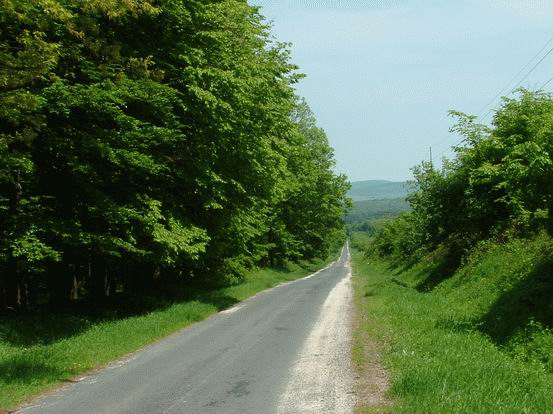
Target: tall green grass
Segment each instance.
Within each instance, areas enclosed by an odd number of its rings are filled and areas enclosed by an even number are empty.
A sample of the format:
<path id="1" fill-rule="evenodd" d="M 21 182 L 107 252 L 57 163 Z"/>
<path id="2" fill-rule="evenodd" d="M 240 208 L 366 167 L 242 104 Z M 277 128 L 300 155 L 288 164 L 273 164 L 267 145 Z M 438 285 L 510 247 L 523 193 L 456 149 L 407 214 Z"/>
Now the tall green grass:
<path id="1" fill-rule="evenodd" d="M 385 262 L 366 258 L 358 252 L 354 253 L 354 277 L 365 281 L 355 285 L 364 288 L 365 305 L 370 317 L 364 329 L 387 345 L 384 361 L 392 376 L 392 384 L 388 394 L 396 401 L 393 412 L 405 413 L 553 413 L 553 377 L 551 366 L 553 343 L 550 329 L 553 315 L 553 276 L 551 262 L 552 242 L 546 236 L 531 240 L 520 240 L 500 245 L 490 242 L 479 247 L 458 272 L 443 279 L 431 290 L 423 289 L 429 277 L 434 277 L 438 260 L 424 260 L 409 270 L 392 269 Z"/>
<path id="2" fill-rule="evenodd" d="M 193 298 L 183 301 L 168 301 L 151 299 L 149 303 L 134 304 L 134 310 L 109 314 L 95 315 L 89 312 L 35 313 L 0 319 L 0 411 L 10 408 L 32 396 L 73 377 L 138 349 L 249 297 L 260 291 L 277 285 L 283 282 L 298 279 L 324 266 L 329 260 L 292 265 L 285 269 L 264 269 L 249 273 L 242 283 L 213 291 L 196 293 Z"/>

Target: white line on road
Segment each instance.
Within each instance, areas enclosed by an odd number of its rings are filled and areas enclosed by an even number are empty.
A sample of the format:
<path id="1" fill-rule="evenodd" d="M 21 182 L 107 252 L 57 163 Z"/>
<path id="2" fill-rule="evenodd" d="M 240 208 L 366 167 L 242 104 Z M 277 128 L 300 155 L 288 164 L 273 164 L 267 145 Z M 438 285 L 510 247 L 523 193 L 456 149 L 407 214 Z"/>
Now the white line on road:
<path id="1" fill-rule="evenodd" d="M 225 310 L 221 311 L 220 314 L 231 314 L 239 310 L 245 306 L 242 304 L 241 304 Z"/>

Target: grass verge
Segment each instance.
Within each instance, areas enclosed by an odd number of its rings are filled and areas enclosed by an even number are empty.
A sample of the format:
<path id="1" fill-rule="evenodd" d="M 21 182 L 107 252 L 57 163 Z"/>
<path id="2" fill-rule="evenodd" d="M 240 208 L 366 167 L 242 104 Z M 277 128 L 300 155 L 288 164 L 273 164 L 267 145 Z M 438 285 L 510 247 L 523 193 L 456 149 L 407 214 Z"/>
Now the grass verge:
<path id="1" fill-rule="evenodd" d="M 357 376 L 357 403 L 354 410 L 354 414 L 386 414 L 392 412 L 392 405 L 390 399 L 386 395 L 389 385 L 388 374 L 382 366 L 382 355 L 385 351 L 387 342 L 386 334 L 372 316 L 370 310 L 370 305 L 366 293 L 368 289 L 369 281 L 362 272 L 361 266 L 353 266 L 354 305 L 355 311 L 353 326 L 353 338 L 352 357 Z"/>
<path id="2" fill-rule="evenodd" d="M 194 299 L 178 302 L 156 302 L 145 308 L 134 309 L 131 316 L 115 312 L 111 315 L 95 315 L 88 313 L 36 313 L 0 319 L 0 412 L 4 412 L 31 397 L 94 368 L 101 366 L 162 338 L 195 322 L 203 320 L 211 315 L 270 287 L 303 277 L 325 266 L 332 258 L 325 261 L 316 261 L 299 266 L 293 265 L 287 269 L 264 269 L 249 273 L 243 282 L 237 285 L 195 295 Z"/>
<path id="3" fill-rule="evenodd" d="M 371 337 L 385 344 L 384 365 L 391 374 L 391 386 L 387 395 L 395 401 L 390 411 L 397 413 L 544 413 L 553 412 L 553 376 L 542 363 L 515 357 L 508 352 L 483 329 L 484 313 L 494 308 L 501 299 L 498 292 L 490 285 L 488 290 L 483 289 L 489 279 L 477 273 L 483 268 L 470 267 L 436 290 L 424 293 L 403 282 L 409 279 L 409 274 L 394 272 L 384 263 L 373 259 L 366 259 L 360 252 L 353 252 L 354 281 L 359 297 L 363 299 L 364 312 L 370 316 L 370 322 L 363 325 Z M 478 259 L 482 266 L 491 266 L 486 275 L 498 275 L 498 251 L 486 260 Z M 505 268 L 511 268 L 515 258 L 506 254 L 502 258 Z M 460 283 L 465 286 L 463 295 Z"/>

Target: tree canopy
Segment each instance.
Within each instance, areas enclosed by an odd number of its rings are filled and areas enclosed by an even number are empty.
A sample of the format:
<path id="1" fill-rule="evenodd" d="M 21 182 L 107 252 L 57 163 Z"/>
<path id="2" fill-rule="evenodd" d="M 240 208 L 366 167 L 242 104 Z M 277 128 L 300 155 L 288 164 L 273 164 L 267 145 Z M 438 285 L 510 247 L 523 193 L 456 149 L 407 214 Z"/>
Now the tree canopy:
<path id="1" fill-rule="evenodd" d="M 470 249 L 481 241 L 494 237 L 500 240 L 516 235 L 528 236 L 540 232 L 553 233 L 553 98 L 551 94 L 540 91 L 533 92 L 521 89 L 515 98 L 504 98 L 502 105 L 495 115 L 491 126 L 479 125 L 476 117 L 457 112 L 450 113 L 459 120 L 452 130 L 462 135 L 463 143 L 455 149 L 456 157 L 452 160 L 446 160 L 442 169 L 438 170 L 428 163 L 424 163 L 414 169 L 418 191 L 409 197 L 412 211 L 386 227 L 375 240 L 374 248 L 378 251 L 404 259 L 444 246 L 457 262 Z"/>
<path id="2" fill-rule="evenodd" d="M 62 303 L 79 296 L 102 298 L 119 290 L 146 290 L 156 285 L 179 280 L 218 284 L 229 276 L 240 277 L 249 267 L 324 256 L 343 235 L 342 222 L 348 186 L 345 177 L 333 173 L 333 152 L 307 104 L 295 95 L 294 84 L 302 77 L 290 60 L 288 45 L 276 42 L 257 8 L 249 6 L 245 0 L 182 1 L 175 0 L 1 0 L 0 7 L 0 289 L 3 305 L 11 308 L 42 301 Z"/>

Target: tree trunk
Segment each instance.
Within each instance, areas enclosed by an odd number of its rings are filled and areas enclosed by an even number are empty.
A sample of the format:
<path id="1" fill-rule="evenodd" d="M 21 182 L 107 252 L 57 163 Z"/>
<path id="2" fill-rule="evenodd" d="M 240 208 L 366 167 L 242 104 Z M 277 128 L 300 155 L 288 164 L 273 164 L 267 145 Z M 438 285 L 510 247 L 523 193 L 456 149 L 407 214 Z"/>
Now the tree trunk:
<path id="1" fill-rule="evenodd" d="M 52 263 L 47 272 L 48 280 L 48 285 L 50 296 L 50 301 L 52 305 L 62 307 L 68 305 L 73 300 L 77 299 L 78 295 L 77 288 L 78 290 L 78 281 L 75 273 L 75 269 L 62 263 Z"/>
<path id="2" fill-rule="evenodd" d="M 8 265 L 4 277 L 4 287 L 5 307 L 8 309 L 18 309 L 26 302 L 25 297 L 25 292 L 19 271 L 18 272 L 17 260 L 13 257 L 8 259 Z"/>
<path id="3" fill-rule="evenodd" d="M 149 264 L 138 264 L 131 267 L 126 275 L 125 288 L 138 293 L 150 293 L 155 287 L 155 282 L 159 275 L 159 268 Z"/>
<path id="4" fill-rule="evenodd" d="M 5 286 L 6 270 L 2 267 L 0 265 L 0 311 L 6 309 L 7 305 L 6 300 L 6 293 Z"/>
<path id="5" fill-rule="evenodd" d="M 106 264 L 104 260 L 100 258 L 94 258 L 91 262 L 88 287 L 90 295 L 94 300 L 102 302 L 110 295 L 111 285 L 109 276 Z"/>

